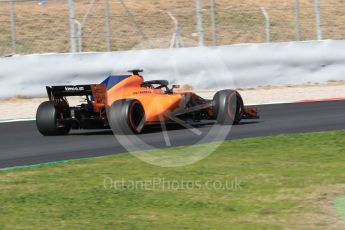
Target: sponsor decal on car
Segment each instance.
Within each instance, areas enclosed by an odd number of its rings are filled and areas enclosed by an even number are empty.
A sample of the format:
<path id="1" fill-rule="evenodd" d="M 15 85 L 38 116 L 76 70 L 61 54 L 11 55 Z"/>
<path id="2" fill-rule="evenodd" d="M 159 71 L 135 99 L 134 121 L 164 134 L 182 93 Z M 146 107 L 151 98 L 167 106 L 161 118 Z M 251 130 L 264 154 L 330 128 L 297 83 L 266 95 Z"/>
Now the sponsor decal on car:
<path id="1" fill-rule="evenodd" d="M 69 86 L 65 86 L 65 91 L 84 91 L 84 87 L 80 87 L 76 86 L 75 87 Z"/>
<path id="2" fill-rule="evenodd" d="M 142 94 L 149 94 L 153 92 L 149 91 L 136 91 L 138 92 L 134 92 L 133 95 Z"/>

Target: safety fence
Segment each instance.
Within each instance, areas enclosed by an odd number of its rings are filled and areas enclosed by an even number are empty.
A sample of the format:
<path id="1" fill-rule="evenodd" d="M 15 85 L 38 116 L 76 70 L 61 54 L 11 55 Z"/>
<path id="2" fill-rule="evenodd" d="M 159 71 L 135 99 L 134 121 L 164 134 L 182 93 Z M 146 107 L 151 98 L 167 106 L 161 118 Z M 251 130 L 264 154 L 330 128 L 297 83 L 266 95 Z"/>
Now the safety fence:
<path id="1" fill-rule="evenodd" d="M 345 39 L 345 17 L 343 13 L 345 8 L 345 2 L 325 0 L 319 5 L 317 0 L 258 1 L 222 0 L 187 1 L 181 0 L 171 1 L 143 0 L 139 1 L 135 0 L 0 0 L 0 55 L 22 54 L 56 52 L 79 52 L 112 51 L 139 49 L 198 46 L 202 38 L 204 45 L 224 45 L 240 43 L 279 42 L 285 41 L 325 39 Z M 195 2 L 201 2 L 200 11 L 196 6 Z"/>

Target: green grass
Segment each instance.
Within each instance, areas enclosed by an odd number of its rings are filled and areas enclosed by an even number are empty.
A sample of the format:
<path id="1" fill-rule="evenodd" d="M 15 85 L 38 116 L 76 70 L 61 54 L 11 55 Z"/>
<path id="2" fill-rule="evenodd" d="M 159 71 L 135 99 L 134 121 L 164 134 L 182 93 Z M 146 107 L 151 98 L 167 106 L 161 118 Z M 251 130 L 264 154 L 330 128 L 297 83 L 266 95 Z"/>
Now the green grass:
<path id="1" fill-rule="evenodd" d="M 161 168 L 147 164 L 128 154 L 117 155 L 87 160 L 35 167 L 30 169 L 19 169 L 0 172 L 0 229 L 46 229 L 50 228 L 73 229 L 85 228 L 90 229 L 277 229 L 290 228 L 327 229 L 332 223 L 333 213 L 320 213 L 325 200 L 331 202 L 345 191 L 338 188 L 345 185 L 345 173 L 344 166 L 345 156 L 344 131 L 319 133 L 258 138 L 224 142 L 211 156 L 193 165 L 176 168 Z M 110 179 L 118 182 L 116 188 L 110 188 Z"/>
<path id="2" fill-rule="evenodd" d="M 345 197 L 340 197 L 342 198 L 338 198 L 336 201 L 336 210 L 339 216 L 345 221 Z"/>

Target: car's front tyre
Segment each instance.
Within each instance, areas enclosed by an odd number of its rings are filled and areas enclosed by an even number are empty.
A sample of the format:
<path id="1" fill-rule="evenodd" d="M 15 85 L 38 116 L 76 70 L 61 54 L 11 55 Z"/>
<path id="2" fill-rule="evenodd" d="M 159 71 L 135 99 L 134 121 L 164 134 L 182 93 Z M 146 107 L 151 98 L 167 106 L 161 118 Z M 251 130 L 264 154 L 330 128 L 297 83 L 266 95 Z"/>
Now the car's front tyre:
<path id="1" fill-rule="evenodd" d="M 243 101 L 241 96 L 237 91 L 233 90 L 223 90 L 216 93 L 213 99 L 214 107 L 214 114 L 215 118 L 219 124 L 226 125 L 238 124 L 241 120 L 243 115 L 244 110 L 244 106 Z"/>

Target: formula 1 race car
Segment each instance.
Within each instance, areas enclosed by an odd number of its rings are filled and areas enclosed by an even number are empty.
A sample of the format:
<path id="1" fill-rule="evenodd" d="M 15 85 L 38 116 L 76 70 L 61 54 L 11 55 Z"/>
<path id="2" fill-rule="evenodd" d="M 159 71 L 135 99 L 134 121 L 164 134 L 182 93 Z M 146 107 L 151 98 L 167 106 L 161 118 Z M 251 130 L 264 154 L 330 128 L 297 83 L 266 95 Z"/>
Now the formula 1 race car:
<path id="1" fill-rule="evenodd" d="M 169 88 L 169 83 L 165 80 L 144 81 L 144 78 L 140 74 L 143 70 L 132 70 L 130 75 L 126 75 L 110 76 L 100 84 L 88 85 L 58 86 L 46 87 L 49 99 L 49 101 L 43 102 L 37 110 L 36 117 L 36 121 L 37 127 L 40 133 L 46 136 L 63 135 L 67 135 L 71 129 L 112 129 L 115 134 L 127 135 L 128 134 L 138 134 L 142 132 L 143 128 L 151 125 L 164 123 L 199 122 L 205 120 L 213 120 L 220 124 L 225 125 L 239 124 L 242 119 L 254 119 L 259 118 L 255 108 L 245 108 L 243 102 L 242 98 L 238 92 L 234 90 L 223 90 L 216 93 L 212 100 L 208 100 L 204 99 L 192 92 L 173 92 L 180 86 L 174 85 Z M 67 98 L 71 96 L 85 96 L 85 103 L 74 107 L 70 107 Z"/>

